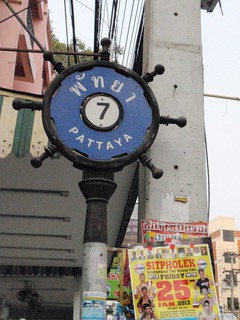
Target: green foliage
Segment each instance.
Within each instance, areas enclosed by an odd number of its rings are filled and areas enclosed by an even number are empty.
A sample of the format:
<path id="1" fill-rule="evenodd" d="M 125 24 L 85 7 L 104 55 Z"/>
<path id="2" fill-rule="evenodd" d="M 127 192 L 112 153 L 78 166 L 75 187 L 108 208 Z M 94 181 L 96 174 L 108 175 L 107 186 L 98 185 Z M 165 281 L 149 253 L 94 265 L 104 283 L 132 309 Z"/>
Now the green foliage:
<path id="1" fill-rule="evenodd" d="M 69 48 L 67 48 L 67 44 L 64 43 L 59 40 L 56 36 L 53 31 L 53 29 L 51 29 L 52 43 L 52 50 L 55 51 L 62 51 L 66 52 L 67 51 L 73 52 L 73 42 L 72 39 L 69 45 Z M 59 54 L 55 56 L 58 61 L 61 61 L 65 68 L 75 64 L 74 56 L 73 55 L 69 55 L 69 56 L 65 54 L 61 55 Z M 92 49 L 89 47 L 86 48 L 86 46 L 84 42 L 77 38 L 76 39 L 76 48 L 77 52 L 85 53 L 90 54 L 88 53 L 93 53 Z M 118 45 L 114 45 L 113 48 L 112 53 L 112 57 L 114 62 L 118 63 L 118 57 L 124 54 L 124 47 Z M 77 55 L 77 63 L 80 63 L 88 60 L 89 61 L 93 60 L 92 56 Z"/>
<path id="2" fill-rule="evenodd" d="M 113 61 L 117 63 L 118 63 L 118 57 L 124 54 L 125 49 L 123 49 L 125 48 L 119 45 L 115 45 L 114 47 L 113 45 Z"/>
<path id="3" fill-rule="evenodd" d="M 70 43 L 68 49 L 66 44 L 60 41 L 52 31 L 51 36 L 52 34 L 52 50 L 55 51 L 68 51 L 73 52 L 73 42 L 72 39 Z M 74 57 L 73 55 L 68 55 L 65 54 L 61 55 L 56 55 L 56 60 L 61 61 L 65 68 L 75 64 Z M 86 48 L 85 43 L 79 39 L 77 37 L 76 40 L 76 48 L 77 52 L 86 53 L 92 53 L 92 51 L 90 47 Z M 84 62 L 84 61 L 93 59 L 92 56 L 86 56 L 78 55 L 77 58 L 78 63 Z"/>

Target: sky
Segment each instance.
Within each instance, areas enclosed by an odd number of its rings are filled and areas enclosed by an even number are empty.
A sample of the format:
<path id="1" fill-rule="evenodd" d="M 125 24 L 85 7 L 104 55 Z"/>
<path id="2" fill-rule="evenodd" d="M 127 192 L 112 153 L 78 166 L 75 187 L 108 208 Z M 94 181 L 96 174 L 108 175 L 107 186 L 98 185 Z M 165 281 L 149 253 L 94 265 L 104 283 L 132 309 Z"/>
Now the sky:
<path id="1" fill-rule="evenodd" d="M 209 182 L 210 188 L 210 219 L 220 216 L 235 217 L 237 229 L 240 229 L 240 119 L 240 101 L 234 101 L 226 99 L 206 98 L 204 103 L 205 117 L 205 125 L 207 141 L 208 159 L 210 178 Z M 202 35 L 204 78 L 204 93 L 225 96 L 236 97 L 240 97 L 240 4 L 240 0 L 221 0 L 223 15 L 218 4 L 213 13 L 208 13 L 202 10 Z M 76 28 L 77 37 L 84 41 L 87 47 L 92 47 L 93 39 L 94 0 L 75 0 Z M 64 1 L 57 1 L 59 6 L 56 6 L 56 0 L 49 0 L 49 4 L 54 31 L 58 38 L 62 41 L 66 41 L 64 23 L 64 5 Z M 105 17 L 106 25 L 107 27 L 107 17 Z M 107 36 L 106 33 L 101 36 Z"/>
<path id="2" fill-rule="evenodd" d="M 234 101 L 223 99 L 205 98 L 205 120 L 210 178 L 210 219 L 220 216 L 225 216 L 234 217 L 238 228 L 240 228 L 240 147 L 240 101 Z M 203 54 L 204 76 L 204 93 L 211 94 L 234 97 L 240 97 L 240 21 L 239 17 L 240 9 L 240 2 L 237 0 L 222 0 L 223 16 L 218 5 L 213 13 L 202 12 L 202 34 Z"/>
<path id="3" fill-rule="evenodd" d="M 88 47 L 93 47 L 94 18 L 94 7 L 95 1 L 91 0 L 82 0 L 80 1 L 74 1 L 75 18 L 76 32 L 76 36 L 82 40 L 86 45 Z M 64 0 L 49 0 L 50 18 L 52 22 L 53 31 L 59 39 L 61 41 L 66 43 L 66 30 L 65 25 L 64 4 Z M 71 34 L 70 20 L 69 23 L 69 39 L 72 37 Z M 66 1 L 67 8 L 67 12 L 69 12 L 69 1 Z"/>

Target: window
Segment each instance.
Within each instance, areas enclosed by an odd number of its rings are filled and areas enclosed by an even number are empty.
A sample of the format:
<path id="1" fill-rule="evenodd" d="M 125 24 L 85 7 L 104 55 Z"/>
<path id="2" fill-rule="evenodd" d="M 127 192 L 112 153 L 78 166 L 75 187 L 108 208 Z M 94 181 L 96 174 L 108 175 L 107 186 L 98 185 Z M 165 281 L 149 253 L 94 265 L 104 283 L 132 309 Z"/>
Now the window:
<path id="1" fill-rule="evenodd" d="M 235 309 L 239 310 L 239 302 L 238 298 L 234 298 L 234 311 Z M 227 305 L 229 310 L 231 310 L 231 297 L 228 297 L 227 300 Z"/>
<path id="2" fill-rule="evenodd" d="M 223 241 L 230 242 L 234 242 L 234 231 L 232 230 L 222 230 L 223 232 Z"/>
<path id="3" fill-rule="evenodd" d="M 31 63 L 29 57 L 29 53 L 25 52 L 18 52 L 17 55 L 16 62 L 14 79 L 20 81 L 30 82 L 33 83 L 34 81 L 33 76 Z M 26 40 L 24 35 L 20 35 L 19 38 L 18 45 L 18 49 L 27 49 Z"/>
<path id="4" fill-rule="evenodd" d="M 231 274 L 227 274 L 226 277 L 225 282 L 226 280 L 226 285 L 230 287 L 231 285 Z M 233 276 L 233 282 L 234 286 L 237 286 L 237 276 L 235 273 Z"/>
<path id="5" fill-rule="evenodd" d="M 224 262 L 227 263 L 231 263 L 231 258 L 232 254 L 227 252 L 227 253 L 224 254 Z M 234 254 L 233 258 L 233 262 L 235 265 L 236 261 L 236 257 Z"/>

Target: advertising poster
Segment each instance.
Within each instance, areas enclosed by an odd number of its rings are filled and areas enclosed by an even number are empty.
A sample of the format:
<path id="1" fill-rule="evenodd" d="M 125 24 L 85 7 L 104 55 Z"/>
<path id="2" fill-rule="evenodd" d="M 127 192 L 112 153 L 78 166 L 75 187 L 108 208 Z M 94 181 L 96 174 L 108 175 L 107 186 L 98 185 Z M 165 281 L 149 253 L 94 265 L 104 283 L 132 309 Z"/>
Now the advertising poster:
<path id="1" fill-rule="evenodd" d="M 208 236 L 207 223 L 203 222 L 186 223 L 170 222 L 164 222 L 151 219 L 141 221 L 142 237 L 142 243 L 153 242 L 160 242 L 164 241 L 168 238 L 173 238 L 171 239 L 182 241 L 180 240 L 191 238 L 200 238 Z"/>
<path id="2" fill-rule="evenodd" d="M 118 298 L 119 296 L 120 285 L 120 281 L 121 273 L 116 269 L 110 269 L 110 272 L 108 273 L 107 280 L 107 299 L 114 300 Z"/>
<path id="3" fill-rule="evenodd" d="M 194 320 L 219 319 L 219 310 L 217 302 L 212 269 L 208 245 L 205 244 L 173 246 L 151 247 L 140 249 L 132 249 L 128 250 L 135 315 L 135 319 L 153 319 L 184 320 L 182 319 Z"/>
<path id="4" fill-rule="evenodd" d="M 106 301 L 106 295 L 105 293 L 97 292 L 85 292 L 83 293 L 82 312 L 82 320 L 88 320 L 99 319 L 104 320 L 106 316 L 105 317 Z"/>
<path id="5" fill-rule="evenodd" d="M 114 300 L 118 299 L 119 301 L 123 300 L 123 293 L 125 292 L 129 293 L 131 289 L 130 286 L 130 279 L 128 258 L 127 251 L 126 249 L 122 248 L 121 250 L 113 260 L 112 266 L 107 276 L 107 299 L 110 300 Z"/>

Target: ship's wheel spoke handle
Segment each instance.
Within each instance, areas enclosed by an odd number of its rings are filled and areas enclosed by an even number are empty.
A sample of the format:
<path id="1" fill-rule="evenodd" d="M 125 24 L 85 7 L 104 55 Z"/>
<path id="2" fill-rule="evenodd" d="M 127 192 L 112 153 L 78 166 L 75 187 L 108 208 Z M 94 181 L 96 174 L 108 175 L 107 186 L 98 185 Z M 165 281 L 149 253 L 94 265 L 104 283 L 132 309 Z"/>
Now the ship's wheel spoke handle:
<path id="1" fill-rule="evenodd" d="M 26 100 L 21 99 L 17 98 L 13 100 L 12 105 L 14 109 L 18 111 L 25 108 L 26 109 L 31 109 L 32 111 L 36 110 L 41 111 L 42 109 L 42 102 Z"/>
<path id="2" fill-rule="evenodd" d="M 59 73 L 60 73 L 65 70 L 65 68 L 62 63 L 63 62 L 60 62 L 56 60 L 55 61 L 54 55 L 52 51 L 45 51 L 43 55 L 45 61 L 48 61 L 53 65 L 53 69 L 57 71 Z"/>
<path id="3" fill-rule="evenodd" d="M 152 164 L 152 159 L 150 159 L 146 154 L 142 154 L 144 155 L 141 155 L 139 159 L 143 165 L 149 168 L 152 173 L 152 177 L 155 179 L 159 179 L 161 178 L 163 174 L 163 170 L 154 166 L 153 162 Z"/>
<path id="4" fill-rule="evenodd" d="M 33 167 L 38 168 L 40 168 L 42 166 L 42 162 L 46 159 L 50 157 L 52 158 L 53 156 L 57 151 L 57 147 L 54 145 L 49 146 L 51 147 L 45 148 L 45 149 L 44 153 L 38 157 L 34 157 L 31 159 L 31 163 Z"/>
<path id="5" fill-rule="evenodd" d="M 187 119 L 183 116 L 182 116 L 178 118 L 170 118 L 170 116 L 160 116 L 160 124 L 164 124 L 164 125 L 168 126 L 168 124 L 175 124 L 179 127 L 181 128 L 186 126 L 187 122 Z"/>
<path id="6" fill-rule="evenodd" d="M 148 83 L 154 80 L 154 78 L 156 75 L 160 75 L 164 73 L 165 71 L 165 69 L 163 65 L 159 64 L 155 66 L 154 71 L 150 72 L 151 73 L 147 73 L 141 78 L 147 83 Z"/>

